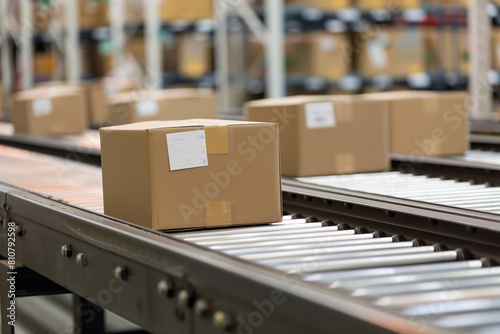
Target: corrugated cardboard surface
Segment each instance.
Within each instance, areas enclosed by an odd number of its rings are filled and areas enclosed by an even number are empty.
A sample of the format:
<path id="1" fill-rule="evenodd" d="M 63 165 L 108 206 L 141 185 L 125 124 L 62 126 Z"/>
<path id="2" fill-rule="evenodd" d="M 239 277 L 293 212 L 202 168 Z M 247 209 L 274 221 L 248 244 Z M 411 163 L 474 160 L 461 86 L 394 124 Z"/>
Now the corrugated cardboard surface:
<path id="1" fill-rule="evenodd" d="M 203 92 L 197 89 L 169 89 L 158 91 L 137 91 L 121 93 L 110 98 L 109 108 L 110 118 L 113 125 L 119 125 L 145 121 L 160 120 L 177 120 L 195 118 L 217 118 L 216 101 L 215 95 L 211 92 Z M 156 113 L 150 115 L 140 114 L 137 109 L 137 103 L 144 100 L 151 100 L 156 102 L 158 107 Z"/>
<path id="2" fill-rule="evenodd" d="M 273 124 L 215 120 L 191 120 L 183 121 L 145 122 L 104 128 L 100 128 L 102 159 L 104 202 L 106 214 L 157 230 L 170 229 L 179 229 L 263 223 L 281 220 L 282 211 L 279 146 L 277 125 Z M 167 143 L 167 134 L 203 130 L 212 129 L 213 133 L 207 135 L 217 139 L 210 142 L 207 139 L 208 166 L 171 171 Z M 226 137 L 227 144 L 221 145 Z M 215 150 L 208 147 L 215 145 Z"/>
<path id="3" fill-rule="evenodd" d="M 92 83 L 88 84 L 87 89 L 87 93 L 89 109 L 89 120 L 91 125 L 97 127 L 104 125 L 111 125 L 108 106 L 108 97 L 120 93 L 140 89 L 136 82 L 130 79 L 113 78 L 108 77 Z"/>
<path id="4" fill-rule="evenodd" d="M 463 155 L 468 149 L 468 108 L 469 102 L 467 93 L 457 92 L 440 93 L 434 92 L 393 92 L 389 93 L 378 93 L 364 95 L 371 98 L 381 99 L 389 102 L 390 127 L 391 139 L 391 152 L 408 154 L 432 156 L 453 155 Z"/>
<path id="5" fill-rule="evenodd" d="M 210 18 L 213 16 L 213 0 L 185 0 L 181 1 L 177 0 L 164 0 L 161 4 L 160 11 L 160 15 L 162 19 L 167 21 L 172 20 L 181 20 L 191 21 Z"/>
<path id="6" fill-rule="evenodd" d="M 420 27 L 405 27 L 404 29 L 392 27 L 384 27 L 373 31 L 362 32 L 357 35 L 354 40 L 355 46 L 355 53 L 359 54 L 358 59 L 358 67 L 362 75 L 369 77 L 381 75 L 387 75 L 397 77 L 406 77 L 410 74 L 424 72 L 426 64 L 426 53 L 424 39 L 424 30 Z"/>
<path id="7" fill-rule="evenodd" d="M 50 86 L 48 87 L 42 87 L 18 93 L 13 97 L 13 102 L 11 116 L 16 132 L 21 133 L 44 135 L 75 134 L 84 132 L 87 127 L 86 102 L 82 88 L 78 86 Z M 39 99 L 50 99 L 51 107 L 51 112 L 40 116 L 36 116 L 33 107 L 33 102 Z"/>
<path id="8" fill-rule="evenodd" d="M 272 99 L 249 102 L 245 106 L 246 120 L 274 122 L 279 123 L 280 129 L 282 168 L 283 175 L 290 176 L 308 176 L 378 171 L 389 169 L 388 146 L 388 132 L 387 103 L 379 101 L 358 101 L 348 97 L 314 96 L 298 96 L 288 98 Z M 316 102 L 333 103 L 335 119 L 335 126 L 326 128 L 310 128 L 306 127 L 305 105 Z"/>
<path id="9" fill-rule="evenodd" d="M 315 7 L 319 9 L 328 10 L 333 10 L 344 9 L 350 7 L 354 5 L 354 1 L 352 0 L 288 0 L 285 2 L 292 4 L 306 5 L 310 5 Z"/>
<path id="10" fill-rule="evenodd" d="M 209 34 L 197 33 L 186 33 L 181 35 L 180 34 L 178 49 L 179 71 L 180 75 L 189 78 L 197 78 L 208 74 L 212 68 L 212 56 L 211 37 Z"/>

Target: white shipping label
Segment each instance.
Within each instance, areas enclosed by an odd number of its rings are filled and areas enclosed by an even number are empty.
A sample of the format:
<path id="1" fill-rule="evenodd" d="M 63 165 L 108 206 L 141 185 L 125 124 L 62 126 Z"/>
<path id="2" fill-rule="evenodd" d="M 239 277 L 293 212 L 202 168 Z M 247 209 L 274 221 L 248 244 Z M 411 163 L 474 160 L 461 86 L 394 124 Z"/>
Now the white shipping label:
<path id="1" fill-rule="evenodd" d="M 41 98 L 33 100 L 32 105 L 33 113 L 35 117 L 39 117 L 46 116 L 52 113 L 52 103 L 50 98 Z"/>
<path id="2" fill-rule="evenodd" d="M 336 121 L 335 116 L 334 107 L 333 103 L 329 102 L 319 102 L 315 103 L 309 103 L 305 105 L 306 126 L 309 129 L 328 128 L 336 126 Z"/>
<path id="3" fill-rule="evenodd" d="M 136 107 L 138 116 L 143 117 L 149 117 L 154 116 L 158 114 L 158 105 L 157 101 L 149 99 L 145 99 L 141 100 L 136 103 Z"/>
<path id="4" fill-rule="evenodd" d="M 367 49 L 369 59 L 372 65 L 376 68 L 384 68 L 388 66 L 388 58 L 386 50 L 384 45 L 380 43 L 373 43 L 373 42 L 368 44 Z"/>
<path id="5" fill-rule="evenodd" d="M 171 171 L 207 166 L 208 166 L 205 132 L 204 130 L 197 130 L 195 131 L 191 131 L 167 134 L 167 143 L 169 163 Z"/>
<path id="6" fill-rule="evenodd" d="M 120 88 L 116 85 L 105 85 L 104 87 L 104 91 L 106 95 L 110 96 L 116 94 L 120 92 Z"/>

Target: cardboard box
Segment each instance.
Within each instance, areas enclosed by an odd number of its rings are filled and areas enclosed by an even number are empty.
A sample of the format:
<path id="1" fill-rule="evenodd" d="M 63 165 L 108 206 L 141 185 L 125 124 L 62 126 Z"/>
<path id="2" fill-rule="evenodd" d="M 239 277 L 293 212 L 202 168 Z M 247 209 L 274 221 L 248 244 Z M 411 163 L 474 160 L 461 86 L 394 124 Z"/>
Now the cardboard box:
<path id="1" fill-rule="evenodd" d="M 184 77 L 191 78 L 198 78 L 210 73 L 212 69 L 212 44 L 210 35 L 202 33 L 185 33 L 180 36 L 178 50 L 179 69 L 179 74 Z"/>
<path id="2" fill-rule="evenodd" d="M 311 32 L 305 33 L 288 34 L 285 38 L 285 60 L 286 71 L 288 75 L 299 76 L 312 76 L 322 78 L 328 80 L 336 80 L 351 73 L 351 68 L 352 44 L 349 35 L 345 33 Z M 257 40 L 250 38 L 249 59 L 252 65 L 259 63 L 264 67 L 264 54 L 262 46 Z"/>
<path id="3" fill-rule="evenodd" d="M 420 27 L 392 27 L 377 29 L 375 34 L 365 32 L 357 35 L 354 40 L 355 48 L 354 52 L 358 54 L 358 68 L 362 75 L 366 77 L 372 77 L 382 75 L 386 75 L 399 78 L 405 78 L 411 74 L 426 72 L 426 54 L 423 29 Z"/>
<path id="4" fill-rule="evenodd" d="M 457 49 L 458 47 L 458 37 L 454 28 L 450 27 L 428 27 L 424 29 L 424 41 L 426 53 L 426 69 L 430 70 L 439 69 L 447 72 L 454 71 L 458 71 L 460 62 Z"/>
<path id="5" fill-rule="evenodd" d="M 468 32 L 467 28 L 460 28 L 457 33 L 458 35 L 458 54 L 460 65 L 460 72 L 463 74 L 469 74 L 470 70 L 470 64 L 469 45 L 469 41 Z"/>
<path id="6" fill-rule="evenodd" d="M 11 112 L 12 122 L 17 133 L 21 133 L 41 135 L 50 135 L 73 134 L 81 133 L 85 131 L 87 127 L 86 102 L 82 88 L 78 86 L 47 86 L 17 93 L 13 98 L 13 104 Z"/>
<path id="7" fill-rule="evenodd" d="M 247 120 L 254 121 L 277 122 L 280 127 L 282 169 L 283 175 L 295 177 L 382 171 L 389 169 L 387 102 L 378 101 L 359 100 L 351 97 L 321 96 L 296 96 L 286 98 L 270 99 L 248 102 L 245 106 L 245 115 Z"/>
<path id="8" fill-rule="evenodd" d="M 104 204 L 106 214 L 156 230 L 197 228 L 255 224 L 280 221 L 282 217 L 282 207 L 278 131 L 277 124 L 216 120 L 189 120 L 183 121 L 145 122 L 100 129 L 102 157 Z"/>
<path id="9" fill-rule="evenodd" d="M 2 85 L 0 82 L 0 119 L 3 118 L 4 110 L 5 106 L 4 105 L 4 101 L 3 97 L 4 94 Z"/>
<path id="10" fill-rule="evenodd" d="M 354 0 L 287 0 L 286 2 L 290 4 L 299 5 L 306 5 L 315 7 L 319 9 L 326 10 L 336 10 L 348 8 L 354 5 Z"/>
<path id="11" fill-rule="evenodd" d="M 183 120 L 193 118 L 217 118 L 216 99 L 213 91 L 203 91 L 198 89 L 184 88 L 152 91 L 135 91 L 123 93 L 110 97 L 109 108 L 110 117 L 112 125 L 119 125 L 137 122 L 156 120 Z"/>
<path id="12" fill-rule="evenodd" d="M 495 26 L 492 30 L 491 54 L 492 60 L 492 68 L 500 71 L 500 28 L 496 27 Z"/>
<path id="13" fill-rule="evenodd" d="M 50 51 L 43 51 L 39 52 L 35 52 L 33 55 L 33 66 L 34 74 L 37 80 L 49 80 L 53 77 L 56 70 L 58 60 L 56 54 Z"/>
<path id="14" fill-rule="evenodd" d="M 419 155 L 432 156 L 462 155 L 469 149 L 468 134 L 468 109 L 469 103 L 468 94 L 464 92 L 448 92 L 444 93 L 430 92 L 408 91 L 404 92 L 396 92 L 365 94 L 364 97 L 372 99 L 379 99 L 389 102 L 389 109 L 391 153 L 409 154 L 418 157 Z"/>
<path id="15" fill-rule="evenodd" d="M 105 125 L 110 125 L 111 123 L 109 112 L 108 101 L 109 97 L 123 92 L 127 92 L 139 89 L 139 85 L 134 80 L 122 78 L 107 77 L 87 85 L 87 92 L 89 111 L 89 121 L 92 126 L 97 127 Z"/>
<path id="16" fill-rule="evenodd" d="M 392 13 L 396 13 L 402 10 L 407 9 L 420 8 L 422 4 L 420 0 L 400 0 L 396 1 L 392 0 L 355 0 L 357 8 L 367 11 L 372 10 L 387 10 Z"/>
<path id="17" fill-rule="evenodd" d="M 165 21 L 177 20 L 194 21 L 213 17 L 213 0 L 185 0 L 181 1 L 177 0 L 162 0 L 160 7 L 160 15 L 162 20 Z"/>

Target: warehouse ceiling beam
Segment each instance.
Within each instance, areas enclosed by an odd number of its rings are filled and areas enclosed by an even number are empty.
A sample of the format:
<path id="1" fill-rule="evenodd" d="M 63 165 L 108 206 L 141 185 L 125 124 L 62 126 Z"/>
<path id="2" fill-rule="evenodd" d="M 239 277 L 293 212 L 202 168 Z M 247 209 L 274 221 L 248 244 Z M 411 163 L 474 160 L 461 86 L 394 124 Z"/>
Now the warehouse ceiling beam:
<path id="1" fill-rule="evenodd" d="M 468 27 L 469 31 L 470 72 L 470 86 L 469 84 L 471 111 L 471 118 L 476 121 L 486 121 L 493 119 L 492 92 L 491 84 L 488 79 L 488 75 L 490 70 L 491 58 L 490 50 L 491 20 L 487 11 L 490 0 L 469 0 L 469 23 Z"/>
<path id="2" fill-rule="evenodd" d="M 110 0 L 111 20 L 111 38 L 113 42 L 113 52 L 112 56 L 113 62 L 113 68 L 115 69 L 118 67 L 123 65 L 125 60 L 125 54 L 124 50 L 125 46 L 124 15 L 125 17 L 124 8 L 124 1 L 120 0 Z"/>
<path id="3" fill-rule="evenodd" d="M 266 93 L 267 97 L 272 98 L 281 97 L 285 95 L 285 76 L 284 53 L 284 7 L 283 0 L 265 0 L 265 12 L 266 22 L 268 29 L 268 36 L 265 50 L 267 70 L 266 71 Z"/>
<path id="4" fill-rule="evenodd" d="M 145 30 L 146 52 L 146 65 L 144 83 L 144 87 L 151 90 L 155 89 L 159 89 L 163 87 L 162 78 L 162 57 L 160 41 L 161 22 L 159 14 L 159 0 L 146 0 L 146 4 L 145 11 L 146 9 Z"/>
<path id="5" fill-rule="evenodd" d="M 19 64 L 22 75 L 22 88 L 25 90 L 32 88 L 34 83 L 33 40 L 33 30 L 32 13 L 31 0 L 20 0 L 21 28 L 21 33 L 19 37 L 20 50 L 19 55 Z"/>
<path id="6" fill-rule="evenodd" d="M 216 69 L 216 81 L 218 98 L 217 100 L 219 113 L 230 113 L 230 100 L 229 96 L 230 78 L 228 61 L 229 63 L 228 46 L 228 26 L 227 22 L 228 12 L 228 0 L 214 0 L 213 4 L 214 8 L 214 16 L 216 25 L 215 32 L 215 40 L 216 44 L 215 51 L 216 63 L 215 61 Z"/>
<path id="7" fill-rule="evenodd" d="M 265 50 L 267 67 L 266 76 L 266 93 L 267 97 L 281 97 L 285 95 L 285 73 L 283 57 L 284 57 L 284 9 L 283 0 L 265 0 L 265 24 L 263 24 L 248 3 L 247 0 L 214 0 L 214 9 L 216 25 L 216 66 L 219 108 L 224 113 L 230 113 L 231 108 L 229 98 L 230 77 L 228 63 L 229 59 L 228 52 L 228 26 L 227 21 L 230 8 L 243 19 L 251 31 L 263 45 Z"/>
<path id="8" fill-rule="evenodd" d="M 1 48 L 1 79 L 3 90 L 4 97 L 3 101 L 6 101 L 8 95 L 11 91 L 12 78 L 11 65 L 11 50 L 9 41 L 8 22 L 8 0 L 0 0 L 0 26 Z M 0 108 L 4 107 L 0 105 Z"/>
<path id="9" fill-rule="evenodd" d="M 69 83 L 76 84 L 80 81 L 80 71 L 79 42 L 79 26 L 78 1 L 67 1 L 65 7 L 66 13 L 66 23 L 65 44 L 64 42 L 65 52 L 66 78 Z"/>

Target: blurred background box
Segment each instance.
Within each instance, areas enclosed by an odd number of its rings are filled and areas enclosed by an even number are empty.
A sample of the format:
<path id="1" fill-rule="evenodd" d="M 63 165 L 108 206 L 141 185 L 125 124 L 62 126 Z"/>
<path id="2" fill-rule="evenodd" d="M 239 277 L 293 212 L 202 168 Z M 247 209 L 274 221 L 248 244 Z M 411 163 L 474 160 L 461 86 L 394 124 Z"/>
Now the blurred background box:
<path id="1" fill-rule="evenodd" d="M 295 96 L 285 98 L 267 99 L 248 102 L 245 106 L 245 113 L 246 119 L 252 121 L 275 122 L 280 125 L 281 156 L 282 162 L 282 174 L 286 176 L 299 177 L 338 174 L 346 174 L 381 171 L 389 169 L 389 148 L 387 102 L 380 101 L 361 100 L 346 96 Z"/>
<path id="2" fill-rule="evenodd" d="M 206 75 L 212 71 L 213 67 L 213 61 L 212 56 L 213 52 L 212 45 L 211 36 L 203 33 L 185 33 L 180 35 L 178 47 L 178 69 L 181 76 L 188 78 L 197 78 Z"/>
<path id="3" fill-rule="evenodd" d="M 131 79 L 123 78 L 106 77 L 86 84 L 88 97 L 89 117 L 90 125 L 94 127 L 112 124 L 109 117 L 108 98 L 111 96 L 124 92 L 141 89 L 137 82 Z"/>
<path id="4" fill-rule="evenodd" d="M 468 114 L 469 104 L 468 93 L 460 92 L 403 91 L 401 92 L 393 92 L 366 94 L 360 98 L 380 99 L 389 102 L 389 109 L 391 153 L 399 153 L 417 156 L 421 155 L 430 156 L 462 155 L 469 149 L 468 138 Z"/>
<path id="5" fill-rule="evenodd" d="M 170 89 L 151 91 L 133 91 L 117 94 L 109 98 L 109 114 L 112 125 L 116 125 L 155 120 L 180 120 L 194 118 L 217 118 L 216 103 L 216 99 L 213 92 L 196 89 L 186 88 L 181 88 L 177 89 Z"/>
<path id="6" fill-rule="evenodd" d="M 28 134 L 45 135 L 77 134 L 84 132 L 87 128 L 87 124 L 86 103 L 83 89 L 78 86 L 57 86 L 53 86 L 41 87 L 17 93 L 13 98 L 13 102 L 11 114 L 13 124 L 16 132 Z"/>
<path id="7" fill-rule="evenodd" d="M 213 17 L 213 0 L 163 0 L 160 6 L 160 11 L 161 19 L 165 21 L 178 20 L 192 21 L 209 18 Z"/>

